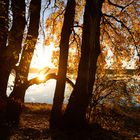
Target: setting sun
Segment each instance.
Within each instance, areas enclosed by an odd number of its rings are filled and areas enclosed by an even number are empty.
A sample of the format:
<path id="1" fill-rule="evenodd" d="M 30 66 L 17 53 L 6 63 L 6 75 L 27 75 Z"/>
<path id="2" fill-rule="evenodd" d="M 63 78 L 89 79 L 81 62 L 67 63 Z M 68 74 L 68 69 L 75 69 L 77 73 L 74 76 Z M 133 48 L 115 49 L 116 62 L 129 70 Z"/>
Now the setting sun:
<path id="1" fill-rule="evenodd" d="M 39 73 L 38 78 L 40 81 L 44 81 L 45 79 L 45 75 L 44 74 L 40 74 Z"/>

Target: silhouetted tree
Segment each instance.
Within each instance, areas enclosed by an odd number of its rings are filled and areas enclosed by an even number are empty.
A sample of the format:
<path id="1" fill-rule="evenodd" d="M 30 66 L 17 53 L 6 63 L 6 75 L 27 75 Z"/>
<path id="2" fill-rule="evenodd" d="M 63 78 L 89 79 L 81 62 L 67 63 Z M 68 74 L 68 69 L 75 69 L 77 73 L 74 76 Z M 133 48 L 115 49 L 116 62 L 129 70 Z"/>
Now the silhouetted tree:
<path id="1" fill-rule="evenodd" d="M 2 43 L 0 51 L 1 53 L 0 64 L 1 62 L 1 67 L 0 71 L 1 75 L 0 77 L 1 81 L 3 81 L 1 85 L 0 84 L 1 91 L 0 89 L 1 93 L 0 94 L 6 97 L 7 84 L 10 73 L 13 68 L 15 68 L 15 66 L 19 59 L 19 55 L 21 50 L 23 36 L 25 25 L 25 2 L 26 1 L 22 0 L 20 2 L 17 0 L 12 0 L 11 3 L 12 20 L 13 22 L 11 23 L 8 17 L 8 15 L 11 16 L 8 11 L 11 11 L 8 9 L 9 5 L 8 1 L 2 2 L 3 3 L 2 11 L 4 10 L 5 16 L 4 14 L 0 17 L 3 17 L 3 23 L 1 23 L 2 28 L 2 32 L 1 30 L 0 33 L 2 33 L 1 37 L 3 38 L 1 42 Z M 10 30 L 8 33 L 8 28 L 10 28 Z M 5 5 L 6 7 L 6 9 L 3 8 Z M 11 28 L 9 27 L 10 25 L 11 27 Z M 3 29 L 4 27 L 5 29 L 5 30 Z"/>
<path id="2" fill-rule="evenodd" d="M 40 17 L 41 1 L 42 0 L 31 0 L 29 10 L 30 15 L 30 19 L 29 24 L 28 31 L 26 39 L 24 43 L 23 49 L 21 57 L 19 64 L 19 65 L 16 70 L 16 77 L 13 91 L 10 96 L 11 97 L 15 98 L 13 99 L 18 99 L 24 102 L 24 100 L 25 92 L 28 87 L 26 84 L 28 80 L 28 75 L 31 62 L 35 47 L 36 42 L 37 42 L 39 26 Z"/>
<path id="3" fill-rule="evenodd" d="M 57 126 L 60 121 L 62 113 L 62 108 L 64 97 L 64 93 L 66 81 L 67 65 L 68 58 L 69 42 L 70 36 L 72 31 L 73 23 L 74 25 L 75 8 L 76 5 L 75 0 L 68 0 L 67 5 L 65 10 L 64 19 L 61 35 L 60 46 L 60 53 L 59 62 L 58 77 L 56 85 L 55 93 L 54 97 L 52 110 L 51 115 L 51 122 L 50 120 L 51 127 L 53 127 Z"/>
<path id="4" fill-rule="evenodd" d="M 100 33 L 100 29 L 101 11 L 102 5 L 104 0 L 87 0 L 86 3 L 84 16 L 83 29 L 82 41 L 81 52 L 81 57 L 78 70 L 78 76 L 77 78 L 75 87 L 70 97 L 64 116 L 64 120 L 66 124 L 68 124 L 73 127 L 79 126 L 85 123 L 86 117 L 86 110 L 90 101 L 92 94 L 93 86 L 95 79 L 96 67 L 97 63 L 97 59 L 100 53 L 100 45 L 99 41 Z"/>
<path id="5" fill-rule="evenodd" d="M 13 121 L 14 123 L 18 124 L 20 115 L 22 110 L 22 103 L 24 103 L 24 99 L 26 90 L 28 88 L 27 84 L 28 80 L 28 76 L 30 65 L 35 47 L 36 42 L 38 37 L 39 24 L 40 18 L 41 0 L 31 0 L 29 10 L 30 14 L 30 18 L 28 30 L 27 36 L 25 41 L 24 44 L 21 57 L 19 64 L 16 69 L 16 76 L 14 86 L 14 88 L 11 94 L 10 93 L 10 98 L 12 98 L 8 101 L 7 110 L 7 117 L 9 121 Z"/>
<path id="6" fill-rule="evenodd" d="M 0 71 L 1 75 L 0 76 L 0 80 L 2 81 L 0 85 L 0 95 L 3 99 L 1 100 L 5 100 L 5 106 L 6 118 L 10 121 L 12 121 L 19 120 L 19 116 L 22 108 L 21 103 L 22 102 L 24 101 L 24 97 L 26 89 L 27 89 L 26 84 L 28 76 L 30 64 L 33 54 L 38 35 L 39 23 L 40 18 L 41 0 L 31 0 L 29 10 L 29 12 L 25 13 L 25 8 L 27 8 L 25 4 L 25 0 L 11 0 L 10 2 L 5 0 L 2 0 L 0 3 L 1 10 L 0 15 L 0 28 L 0 43 L 1 41 L 0 48 Z M 14 89 L 11 95 L 9 96 L 13 98 L 8 99 L 6 94 L 7 90 L 7 87 L 8 79 L 12 69 L 14 69 L 16 73 L 16 79 L 14 85 Z M 25 20 L 25 14 L 27 17 L 27 14 L 29 14 L 30 19 L 29 23 L 28 32 L 26 33 L 25 30 L 26 21 Z M 17 67 L 16 65 L 19 61 L 19 65 Z M 27 36 L 23 36 L 26 34 Z M 21 58 L 19 57 L 21 54 Z"/>
<path id="7" fill-rule="evenodd" d="M 0 80 L 2 81 L 0 85 L 0 96 L 5 98 L 6 96 L 7 82 L 8 72 L 9 74 L 6 64 L 7 64 L 6 59 L 6 47 L 7 43 L 8 29 L 8 7 L 9 5 L 8 0 L 1 0 L 0 3 L 0 10 L 1 8 L 0 13 Z"/>

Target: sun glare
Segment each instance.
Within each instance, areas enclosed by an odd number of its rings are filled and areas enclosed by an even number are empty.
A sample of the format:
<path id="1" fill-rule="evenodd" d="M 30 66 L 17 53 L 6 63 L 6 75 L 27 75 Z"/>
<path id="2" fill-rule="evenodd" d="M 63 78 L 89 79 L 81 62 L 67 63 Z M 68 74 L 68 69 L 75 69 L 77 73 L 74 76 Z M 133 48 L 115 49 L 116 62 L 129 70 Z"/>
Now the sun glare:
<path id="1" fill-rule="evenodd" d="M 45 75 L 41 74 L 40 75 L 39 73 L 38 78 L 40 81 L 44 81 L 45 79 Z"/>
<path id="2" fill-rule="evenodd" d="M 31 64 L 30 69 L 30 70 L 33 69 L 33 71 L 29 73 L 28 78 L 29 79 L 36 77 L 38 77 L 38 80 L 43 81 L 45 80 L 45 73 L 40 72 L 45 68 L 46 71 L 46 68 L 53 69 L 54 66 L 51 59 L 52 59 L 52 55 L 54 47 L 53 43 L 52 43 L 48 46 L 43 46 L 42 43 L 38 43 L 36 46 L 36 49 L 35 49 Z"/>
<path id="3" fill-rule="evenodd" d="M 36 47 L 35 53 L 32 60 L 31 67 L 33 67 L 39 69 L 43 69 L 45 67 L 52 67 L 52 65 L 53 65 L 51 61 L 53 48 L 53 43 L 50 44 L 52 45 L 46 46 L 42 46 L 42 44 L 38 44 Z"/>

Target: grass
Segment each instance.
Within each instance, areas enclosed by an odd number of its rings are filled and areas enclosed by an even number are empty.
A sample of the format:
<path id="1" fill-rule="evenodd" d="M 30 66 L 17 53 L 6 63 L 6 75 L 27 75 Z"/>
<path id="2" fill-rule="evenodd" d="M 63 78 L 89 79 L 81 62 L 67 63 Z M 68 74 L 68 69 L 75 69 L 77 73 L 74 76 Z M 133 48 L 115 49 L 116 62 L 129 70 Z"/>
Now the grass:
<path id="1" fill-rule="evenodd" d="M 93 111 L 91 118 L 94 119 L 90 121 L 93 122 L 97 122 L 106 130 L 108 130 L 117 133 L 122 136 L 126 137 L 128 139 L 132 140 L 136 139 L 140 139 L 140 112 L 138 112 L 139 108 L 131 110 L 133 109 L 129 107 L 127 107 L 123 108 L 119 106 L 117 106 L 113 108 L 103 107 L 101 106 L 97 108 Z"/>
<path id="2" fill-rule="evenodd" d="M 139 140 L 140 138 L 140 113 L 138 107 L 137 109 L 127 108 L 123 109 L 117 108 L 112 108 L 112 109 L 105 107 L 97 107 L 93 112 L 91 118 L 92 116 L 91 124 L 89 127 L 80 130 L 72 131 L 69 132 L 65 130 L 56 130 L 50 131 L 49 128 L 49 120 L 50 114 L 52 107 L 53 106 L 49 104 L 31 103 L 26 103 L 24 106 L 20 121 L 20 126 L 17 128 L 12 128 L 11 127 L 9 140 Z M 66 105 L 62 108 L 65 109 Z M 92 124 L 94 122 L 96 122 L 96 124 Z"/>
<path id="3" fill-rule="evenodd" d="M 52 105 L 43 103 L 27 103 L 24 105 L 23 112 L 28 113 L 42 114 L 44 113 L 47 114 L 48 112 L 48 116 L 52 108 Z"/>

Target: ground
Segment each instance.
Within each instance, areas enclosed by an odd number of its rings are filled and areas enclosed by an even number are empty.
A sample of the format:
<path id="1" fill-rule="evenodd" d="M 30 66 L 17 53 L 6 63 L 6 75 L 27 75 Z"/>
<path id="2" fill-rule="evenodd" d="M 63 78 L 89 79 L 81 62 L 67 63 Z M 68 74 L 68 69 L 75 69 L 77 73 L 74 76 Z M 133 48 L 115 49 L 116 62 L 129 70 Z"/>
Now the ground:
<path id="1" fill-rule="evenodd" d="M 45 104 L 26 104 L 24 108 L 21 116 L 20 123 L 19 127 L 15 128 L 13 126 L 10 130 L 10 135 L 8 139 L 11 140 L 140 140 L 140 116 L 139 109 L 135 112 L 133 108 L 129 110 L 130 114 L 129 115 L 124 111 L 119 113 L 114 108 L 113 112 L 106 109 L 103 111 L 96 110 L 96 113 L 95 113 L 97 117 L 95 118 L 98 122 L 100 125 L 96 124 L 92 125 L 92 124 L 85 129 L 80 129 L 76 131 L 72 131 L 58 130 L 50 131 L 49 128 L 49 119 L 51 107 L 51 105 Z M 101 124 L 102 128 L 100 127 Z"/>
<path id="2" fill-rule="evenodd" d="M 50 139 L 49 123 L 49 119 L 51 107 L 51 105 L 45 104 L 26 104 L 21 115 L 20 123 L 19 128 L 16 129 L 14 128 L 10 137 L 10 140 L 50 140 L 51 138 Z"/>

